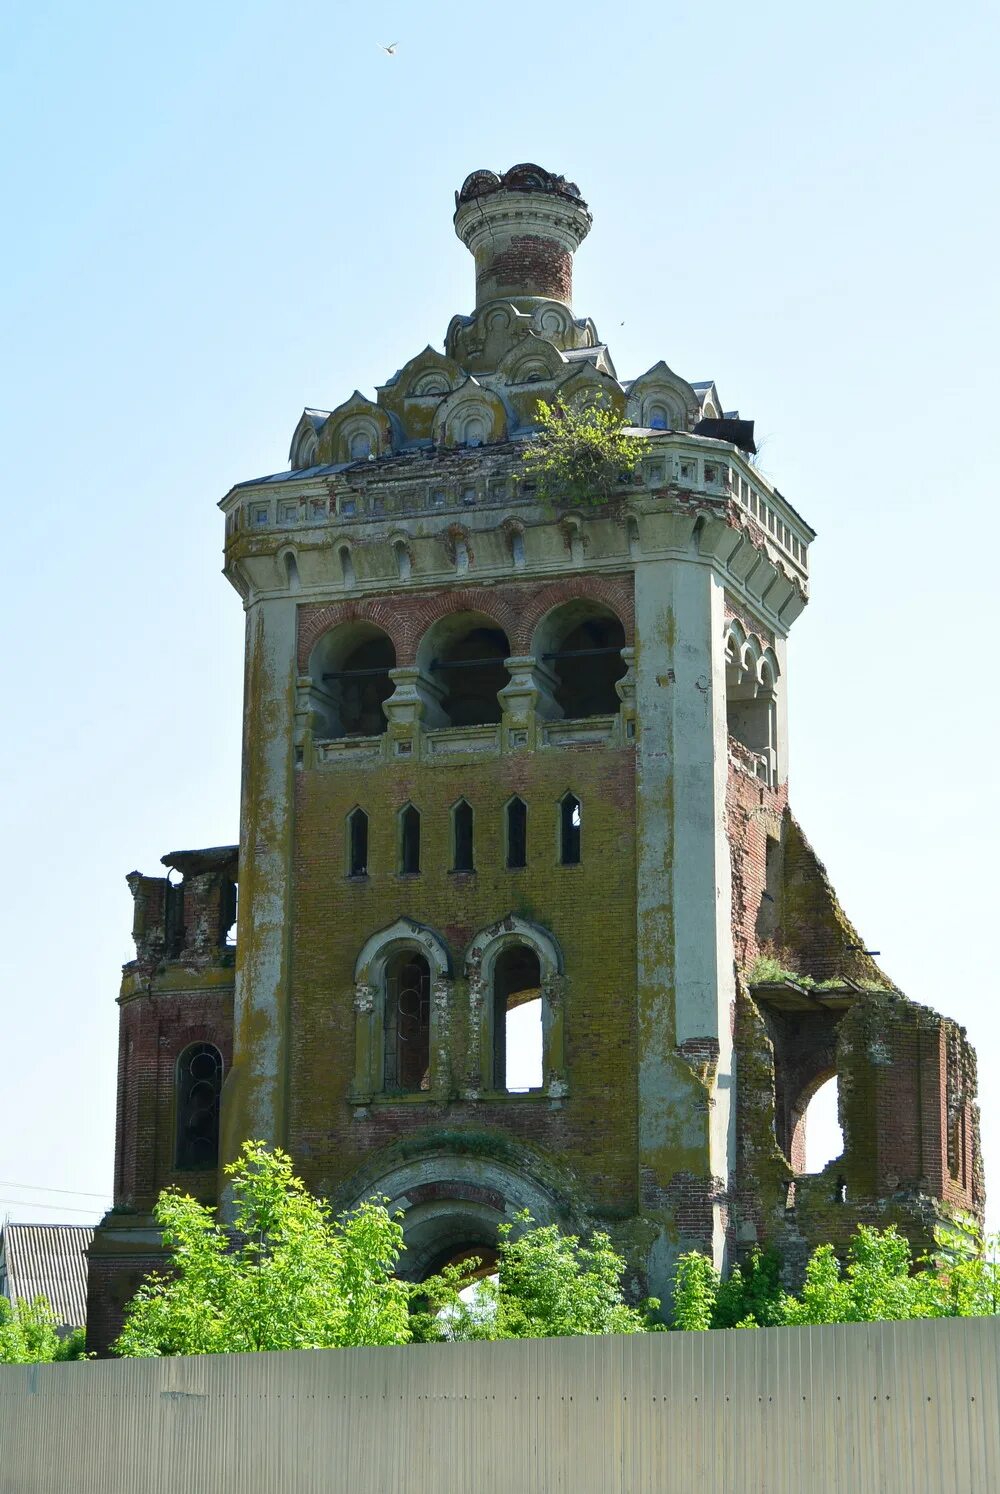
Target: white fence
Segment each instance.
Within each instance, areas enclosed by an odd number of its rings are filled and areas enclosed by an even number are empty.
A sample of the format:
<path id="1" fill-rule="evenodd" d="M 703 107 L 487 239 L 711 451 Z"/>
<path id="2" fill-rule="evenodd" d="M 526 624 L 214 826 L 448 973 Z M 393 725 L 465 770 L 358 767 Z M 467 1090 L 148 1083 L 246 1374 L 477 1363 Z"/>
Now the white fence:
<path id="1" fill-rule="evenodd" d="M 1000 1489 L 1000 1320 L 988 1319 L 278 1354 L 0 1368 L 0 1489 L 5 1494 L 202 1494 L 322 1491 L 326 1494 L 532 1494 L 565 1491 L 581 1494 L 997 1494 Z"/>

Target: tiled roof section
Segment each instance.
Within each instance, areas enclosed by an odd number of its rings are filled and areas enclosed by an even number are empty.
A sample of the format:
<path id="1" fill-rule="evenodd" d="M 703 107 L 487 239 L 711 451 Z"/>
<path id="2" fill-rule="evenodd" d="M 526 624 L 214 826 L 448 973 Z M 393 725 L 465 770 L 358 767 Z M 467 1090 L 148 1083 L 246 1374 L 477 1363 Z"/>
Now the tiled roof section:
<path id="1" fill-rule="evenodd" d="M 0 1236 L 0 1253 L 5 1258 L 6 1272 L 5 1294 L 12 1300 L 20 1298 L 29 1301 L 38 1295 L 46 1296 L 60 1326 L 83 1327 L 86 1321 L 87 1279 L 87 1252 L 95 1232 L 90 1226 L 6 1224 Z"/>

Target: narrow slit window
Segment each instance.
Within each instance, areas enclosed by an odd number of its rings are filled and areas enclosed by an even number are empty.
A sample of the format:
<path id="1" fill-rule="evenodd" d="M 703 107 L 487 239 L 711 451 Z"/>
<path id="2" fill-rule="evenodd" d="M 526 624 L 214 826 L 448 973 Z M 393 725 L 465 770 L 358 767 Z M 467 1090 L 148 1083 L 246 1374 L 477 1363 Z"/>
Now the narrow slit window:
<path id="1" fill-rule="evenodd" d="M 575 865 L 581 862 L 582 807 L 580 800 L 574 795 L 568 792 L 562 800 L 560 807 L 560 860 L 563 865 Z"/>
<path id="2" fill-rule="evenodd" d="M 515 797 L 506 805 L 506 864 L 508 869 L 525 868 L 527 859 L 526 854 L 527 806 L 521 798 Z"/>
<path id="3" fill-rule="evenodd" d="M 452 812 L 453 846 L 453 861 L 452 870 L 456 872 L 472 872 L 474 868 L 474 814 L 471 806 L 463 798 L 454 808 Z"/>
<path id="4" fill-rule="evenodd" d="M 414 806 L 408 805 L 402 812 L 401 823 L 400 871 L 402 875 L 420 873 L 420 813 Z"/>
<path id="5" fill-rule="evenodd" d="M 365 877 L 368 873 L 368 816 L 362 808 L 357 808 L 349 815 L 348 826 L 349 857 L 348 874 L 352 877 Z"/>

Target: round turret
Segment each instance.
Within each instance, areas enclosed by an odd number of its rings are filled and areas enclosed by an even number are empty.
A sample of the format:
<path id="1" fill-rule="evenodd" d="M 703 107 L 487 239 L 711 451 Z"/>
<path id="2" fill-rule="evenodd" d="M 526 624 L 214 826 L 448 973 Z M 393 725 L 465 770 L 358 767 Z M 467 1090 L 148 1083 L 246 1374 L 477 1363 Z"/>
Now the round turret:
<path id="1" fill-rule="evenodd" d="M 519 303 L 545 299 L 571 305 L 573 254 L 591 228 L 592 217 L 576 185 L 537 166 L 521 163 L 500 176 L 486 169 L 471 173 L 456 196 L 455 232 L 474 256 L 476 267 L 476 308 L 500 298 Z"/>

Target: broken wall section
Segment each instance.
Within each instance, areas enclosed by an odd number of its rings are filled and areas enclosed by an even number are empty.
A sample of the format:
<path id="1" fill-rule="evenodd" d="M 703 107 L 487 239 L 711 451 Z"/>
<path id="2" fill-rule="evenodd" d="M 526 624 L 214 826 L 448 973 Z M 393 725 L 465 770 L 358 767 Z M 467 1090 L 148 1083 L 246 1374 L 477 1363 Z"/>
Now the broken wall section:
<path id="1" fill-rule="evenodd" d="M 815 1245 L 829 1241 L 842 1249 L 858 1224 L 897 1225 L 919 1252 L 930 1244 L 936 1219 L 960 1210 L 982 1219 L 985 1202 L 979 1136 L 975 1054 L 963 1029 L 945 1016 L 907 1000 L 882 972 L 842 908 L 821 862 L 783 802 L 751 777 L 731 751 L 728 814 L 734 889 L 733 928 L 741 982 L 735 1017 L 737 1084 L 737 1152 L 730 1240 L 738 1256 L 756 1242 L 781 1247 L 794 1277 Z M 805 1172 L 806 1109 L 818 1087 L 836 1076 L 844 1151 L 818 1173 Z"/>
<path id="2" fill-rule="evenodd" d="M 151 1211 L 162 1188 L 175 1185 L 212 1206 L 218 1199 L 218 1134 L 222 1084 L 232 1061 L 237 852 L 236 846 L 173 853 L 163 858 L 164 865 L 181 875 L 180 881 L 133 872 L 126 878 L 134 899 L 133 928 L 137 957 L 124 966 L 119 1003 L 120 1010 L 114 1204 L 96 1230 L 88 1265 L 88 1348 L 105 1354 L 121 1328 L 125 1306 L 146 1274 L 163 1266 L 162 1245 Z"/>

